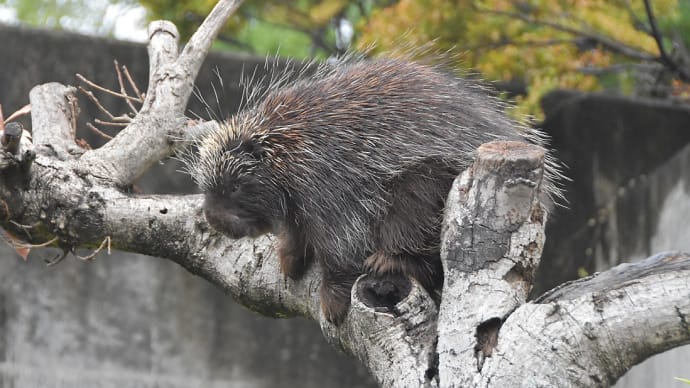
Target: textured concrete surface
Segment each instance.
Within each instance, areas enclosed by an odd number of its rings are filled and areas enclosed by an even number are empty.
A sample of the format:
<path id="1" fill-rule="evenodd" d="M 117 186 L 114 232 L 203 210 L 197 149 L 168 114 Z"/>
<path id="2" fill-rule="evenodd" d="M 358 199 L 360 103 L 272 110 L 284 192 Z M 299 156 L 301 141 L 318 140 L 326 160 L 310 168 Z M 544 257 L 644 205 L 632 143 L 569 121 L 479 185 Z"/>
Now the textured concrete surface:
<path id="1" fill-rule="evenodd" d="M 27 263 L 3 248 L 0 275 L 0 377 L 3 387 L 209 387 L 219 386 L 276 387 L 367 386 L 366 373 L 345 356 L 334 351 L 324 342 L 317 326 L 304 320 L 278 320 L 261 317 L 243 308 L 201 279 L 192 276 L 171 262 L 149 257 L 119 253 L 101 255 L 93 262 L 82 262 L 72 257 L 53 267 L 47 268 L 42 260 L 58 253 L 47 250 L 33 251 Z"/>
<path id="2" fill-rule="evenodd" d="M 652 212 L 657 215 L 654 224 L 650 225 L 651 236 L 639 236 L 648 239 L 651 252 L 658 252 L 676 250 L 690 252 L 690 146 L 686 146 L 667 163 L 649 175 L 645 190 L 641 190 L 630 195 L 637 198 L 632 200 L 642 212 Z M 687 386 L 673 377 L 690 378 L 690 345 L 674 349 L 646 360 L 632 369 L 615 386 L 619 388 L 680 387 Z M 627 211 L 635 213 L 637 209 L 627 207 Z M 638 257 L 644 256 L 644 252 L 639 252 Z"/>

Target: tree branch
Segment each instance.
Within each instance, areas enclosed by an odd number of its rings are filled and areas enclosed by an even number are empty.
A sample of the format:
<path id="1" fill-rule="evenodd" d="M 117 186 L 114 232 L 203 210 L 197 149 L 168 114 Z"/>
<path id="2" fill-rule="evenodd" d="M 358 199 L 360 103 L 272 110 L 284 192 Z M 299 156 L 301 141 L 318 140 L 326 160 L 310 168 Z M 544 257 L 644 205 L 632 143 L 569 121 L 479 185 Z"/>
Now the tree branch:
<path id="1" fill-rule="evenodd" d="M 61 246 L 71 249 L 76 246 L 96 246 L 109 236 L 114 247 L 168 258 L 220 287 L 241 303 L 256 311 L 272 316 L 287 316 L 302 315 L 318 321 L 330 342 L 355 355 L 366 364 L 382 384 L 438 385 L 436 358 L 436 305 L 427 293 L 415 284 L 392 310 L 380 310 L 375 302 L 366 297 L 368 284 L 361 278 L 353 288 L 353 304 L 345 323 L 336 328 L 322 317 L 317 290 L 321 280 L 319 267 L 313 267 L 300 282 L 287 279 L 280 273 L 273 246 L 274 237 L 266 236 L 256 239 L 231 240 L 210 229 L 203 218 L 200 196 L 175 197 L 171 196 L 135 196 L 124 194 L 110 185 L 103 185 L 69 167 L 70 160 L 61 164 L 51 163 L 46 155 L 41 155 L 34 167 L 34 176 L 41 178 L 32 180 L 24 192 L 21 205 L 9 207 L 22 210 L 10 216 L 22 224 L 41 224 L 46 226 L 44 233 L 30 236 L 35 240 L 58 236 Z M 507 145 L 496 152 L 506 152 L 516 145 Z M 55 105 L 49 103 L 36 109 L 53 109 Z M 478 166 L 490 167 L 490 162 Z M 5 197 L 12 193 L 0 192 Z M 61 98 L 56 91 L 54 98 Z"/>
<path id="2" fill-rule="evenodd" d="M 59 161 L 53 153 L 41 152 L 25 184 L 20 171 L 7 169 L 0 180 L 0 199 L 9 203 L 9 211 L 2 225 L 19 235 L 24 232 L 15 225 L 37 225 L 26 238 L 42 242 L 58 236 L 60 246 L 70 251 L 75 246 L 97 247 L 108 236 L 115 247 L 170 259 L 216 285 L 250 309 L 275 317 L 304 316 L 319 322 L 328 341 L 364 361 L 382 386 L 451 386 L 460 380 L 470 385 L 508 386 L 530 384 L 587 386 L 593 384 L 606 385 L 618 378 L 629 366 L 654 353 L 689 341 L 686 319 L 688 314 L 687 281 L 690 275 L 690 256 L 684 255 L 653 261 L 646 267 L 623 267 L 551 292 L 534 303 L 524 303 L 541 248 L 544 217 L 537 203 L 543 158 L 541 149 L 517 143 L 490 143 L 479 148 L 475 165 L 458 179 L 448 200 L 443 240 L 443 253 L 446 278 L 439 315 L 431 297 L 415 284 L 392 308 L 382 309 L 367 296 L 366 276 L 358 280 L 352 292 L 352 306 L 345 322 L 337 329 L 322 318 L 317 291 L 322 277 L 316 265 L 299 282 L 284 278 L 279 269 L 272 236 L 250 239 L 231 240 L 210 229 L 202 215 L 201 196 L 132 196 L 72 168 L 78 161 Z M 48 99 L 45 106 L 34 106 L 34 110 L 59 108 Z M 658 335 L 648 337 L 650 326 Z"/>
<path id="3" fill-rule="evenodd" d="M 81 159 L 80 170 L 123 187 L 131 183 L 144 173 L 152 164 L 172 154 L 175 149 L 185 144 L 173 140 L 185 138 L 186 119 L 183 114 L 192 91 L 194 80 L 214 38 L 225 22 L 242 2 L 237 0 L 221 0 L 190 40 L 178 58 L 178 41 L 179 35 L 176 28 L 172 23 L 164 21 L 153 22 L 149 27 L 149 83 L 144 102 L 139 112 L 130 124 L 101 148 L 87 152 Z"/>
<path id="4" fill-rule="evenodd" d="M 198 29 L 192 36 L 180 55 L 179 61 L 179 65 L 186 69 L 193 80 L 195 79 L 202 64 L 207 55 L 213 41 L 229 18 L 237 9 L 241 4 L 243 0 L 220 0 L 215 6 Z M 187 92 L 185 99 L 188 99 L 192 90 L 190 84 L 190 88 Z"/>
<path id="5" fill-rule="evenodd" d="M 348 321 L 346 329 L 338 336 L 343 342 L 340 347 L 346 349 L 367 366 L 380 385 L 384 387 L 396 386 L 403 387 L 438 387 L 438 377 L 436 353 L 436 330 L 438 309 L 434 301 L 418 283 L 413 281 L 409 294 L 395 305 L 392 311 L 383 312 L 377 311 L 374 303 L 366 298 L 364 291 L 370 286 L 366 285 L 367 276 L 359 279 L 353 288 L 351 314 L 355 318 Z M 334 332 L 329 332 L 330 335 L 339 335 Z"/>
<path id="6" fill-rule="evenodd" d="M 99 149 L 89 151 L 80 158 L 80 170 L 84 172 L 122 187 L 131 183 L 148 169 L 151 165 L 172 153 L 174 143 L 170 137 L 170 133 L 175 130 L 179 131 L 184 125 L 184 109 L 187 101 L 178 97 L 181 87 L 187 83 L 193 82 L 175 67 L 178 34 L 175 26 L 168 22 L 153 22 L 149 27 L 150 40 L 149 45 L 149 83 L 144 102 L 139 112 L 128 126 L 118 133 L 114 138 Z"/>
<path id="7" fill-rule="evenodd" d="M 690 82 L 690 71 L 677 63 L 677 62 L 670 57 L 664 46 L 662 35 L 657 25 L 655 17 L 649 0 L 643 0 L 647 17 L 651 31 L 651 35 L 654 39 L 659 50 L 659 56 L 658 61 L 665 66 L 672 72 L 677 74 L 683 82 Z"/>
<path id="8" fill-rule="evenodd" d="M 534 302 L 526 304 L 515 311 L 502 327 L 496 357 L 485 364 L 486 380 L 497 386 L 610 386 L 631 367 L 650 356 L 690 342 L 690 331 L 687 323 L 690 316 L 690 299 L 687 292 L 690 275 L 690 254 L 684 253 L 659 254 L 636 264 L 624 264 L 601 274 L 562 286 Z M 530 363 L 530 368 L 512 368 L 517 364 Z M 505 368 L 511 368 L 511 374 L 505 373 Z"/>
<path id="9" fill-rule="evenodd" d="M 544 47 L 569 44 L 576 44 L 582 39 L 556 39 L 534 40 L 519 41 L 506 39 L 494 42 L 487 42 L 470 46 L 465 46 L 461 47 L 461 51 L 491 50 L 507 46 L 524 47 Z"/>
<path id="10" fill-rule="evenodd" d="M 55 83 L 50 83 L 33 88 L 30 93 L 30 101 L 33 106 L 52 106 L 54 109 L 34 109 L 32 113 L 33 131 L 33 141 L 38 149 L 45 149 L 54 154 L 61 160 L 66 160 L 76 154 L 80 154 L 85 151 L 75 144 L 76 118 L 78 111 L 76 105 L 76 88 L 68 87 Z"/>
<path id="11" fill-rule="evenodd" d="M 493 355 L 501 324 L 512 312 L 526 301 L 544 244 L 544 227 L 546 214 L 539 202 L 543 174 L 544 152 L 540 147 L 514 142 L 491 142 L 479 147 L 473 168 L 454 183 L 447 201 L 442 238 L 442 257 L 445 279 L 438 326 L 439 375 L 442 386 L 450 386 L 452 382 L 461 386 L 474 386 L 482 370 L 485 360 Z"/>

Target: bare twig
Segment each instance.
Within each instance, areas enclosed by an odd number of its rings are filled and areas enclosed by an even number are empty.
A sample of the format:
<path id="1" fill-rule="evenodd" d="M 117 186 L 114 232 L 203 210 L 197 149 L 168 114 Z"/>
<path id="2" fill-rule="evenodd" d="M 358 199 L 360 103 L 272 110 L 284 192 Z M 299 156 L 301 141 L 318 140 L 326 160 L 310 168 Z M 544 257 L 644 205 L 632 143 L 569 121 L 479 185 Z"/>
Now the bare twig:
<path id="1" fill-rule="evenodd" d="M 127 123 L 131 122 L 131 117 L 127 115 L 115 116 L 106 108 L 102 105 L 97 97 L 91 91 L 79 86 L 79 90 L 87 96 L 97 107 L 97 108 L 111 120 L 114 122 Z"/>
<path id="2" fill-rule="evenodd" d="M 111 253 L 111 238 L 110 236 L 106 236 L 106 237 L 101 243 L 97 249 L 95 250 L 90 254 L 86 256 L 84 256 L 74 255 L 78 258 L 85 261 L 89 261 L 93 260 L 98 253 L 107 245 L 107 254 L 110 255 Z"/>
<path id="3" fill-rule="evenodd" d="M 86 125 L 88 129 L 89 129 L 96 134 L 107 140 L 111 140 L 113 137 L 103 132 L 96 127 L 92 124 L 87 122 Z"/>
<path id="4" fill-rule="evenodd" d="M 21 224 L 13 220 L 8 221 L 15 226 L 23 230 L 27 235 L 30 240 L 31 238 L 31 236 L 29 231 L 28 230 L 33 228 L 39 224 L 40 223 L 37 223 L 33 225 L 27 225 Z"/>
<path id="5" fill-rule="evenodd" d="M 5 122 L 9 122 L 19 117 L 29 114 L 31 111 L 31 106 L 32 105 L 29 104 L 25 105 L 21 108 L 10 115 L 5 121 Z"/>
<path id="6" fill-rule="evenodd" d="M 653 13 L 649 0 L 645 0 L 643 1 L 646 13 L 651 30 L 651 34 L 657 44 L 661 60 L 670 60 L 666 51 L 663 44 L 662 38 L 657 26 L 656 19 Z"/>
<path id="7" fill-rule="evenodd" d="M 133 103 L 143 104 L 142 95 L 125 66 L 120 66 L 116 59 L 113 61 L 120 91 L 118 92 L 112 90 L 101 86 L 87 79 L 78 73 L 76 77 L 88 86 L 102 92 L 124 100 L 129 108 L 130 112 L 117 117 L 101 104 L 99 100 L 92 91 L 80 86 L 79 90 L 87 96 L 97 107 L 101 112 L 107 116 L 110 121 L 106 121 L 97 118 L 93 120 L 96 124 L 119 128 L 120 129 L 127 127 L 132 121 L 133 117 L 137 114 L 139 109 Z M 87 128 L 104 139 L 109 141 L 114 137 L 105 133 L 90 123 L 87 123 Z M 126 79 L 136 96 L 130 96 L 125 86 L 124 78 Z"/>
<path id="8" fill-rule="evenodd" d="M 114 65 L 117 76 L 118 83 L 120 87 L 120 93 L 124 95 L 128 95 L 128 94 L 125 88 L 123 79 L 122 72 L 117 61 L 118 60 L 114 60 Z M 132 102 L 128 97 L 125 101 L 134 115 L 136 115 L 138 111 L 132 103 Z"/>
<path id="9" fill-rule="evenodd" d="M 649 0 L 645 0 L 643 1 L 651 31 L 651 35 L 654 39 L 659 49 L 659 56 L 657 60 L 672 72 L 678 75 L 681 80 L 685 82 L 690 82 L 690 71 L 677 63 L 677 62 L 670 57 L 663 44 L 663 38 L 659 29 Z"/>
<path id="10" fill-rule="evenodd" d="M 93 120 L 96 124 L 109 126 L 121 128 L 126 126 L 130 124 L 129 123 L 121 122 L 113 122 L 105 121 L 97 118 Z"/>
<path id="11" fill-rule="evenodd" d="M 651 32 L 647 27 L 645 23 L 639 18 L 632 6 L 630 0 L 625 0 L 624 4 L 627 9 L 627 10 L 633 21 L 633 24 L 635 28 L 640 30 L 648 34 L 651 34 Z"/>
<path id="12" fill-rule="evenodd" d="M 243 51 L 251 53 L 256 54 L 256 49 L 249 44 L 239 40 L 236 38 L 228 34 L 220 33 L 217 37 L 218 40 L 225 43 L 236 47 Z"/>
<path id="13" fill-rule="evenodd" d="M 31 229 L 40 224 L 40 222 L 37 222 L 32 225 L 25 225 L 15 221 L 16 220 L 9 220 L 9 223 L 13 225 L 22 231 L 26 235 L 27 239 L 31 240 L 32 236 L 30 230 Z M 11 234 L 7 231 L 5 231 L 5 241 L 11 244 L 9 240 L 15 241 L 14 239 L 21 241 L 21 239 Z M 6 207 L 8 205 L 2 200 L 4 206 Z M 8 216 L 10 211 L 7 211 Z"/>
<path id="14" fill-rule="evenodd" d="M 35 248 L 46 247 L 58 241 L 58 237 L 54 237 L 54 238 L 46 242 L 38 244 L 32 244 L 26 243 L 14 242 L 15 247 L 20 248 L 28 249 Z"/>
<path id="15" fill-rule="evenodd" d="M 69 252 L 68 250 L 63 250 L 63 252 L 57 256 L 56 257 L 55 259 L 51 260 L 46 260 L 46 264 L 48 267 L 53 266 L 61 262 L 66 257 Z"/>
<path id="16" fill-rule="evenodd" d="M 133 100 L 131 101 L 141 102 L 137 97 L 133 97 L 126 94 L 116 92 L 109 89 L 103 87 L 89 80 L 80 74 L 76 74 L 76 77 L 81 81 L 85 83 L 90 87 L 97 90 L 113 96 L 127 100 Z M 81 86 L 80 89 L 84 89 Z"/>
<path id="17" fill-rule="evenodd" d="M 518 41 L 505 39 L 497 42 L 491 42 L 469 46 L 465 46 L 460 49 L 470 51 L 486 49 L 490 50 L 507 46 L 526 47 L 544 47 L 565 44 L 577 43 L 579 39 L 560 39 L 538 40 Z"/>
<path id="18" fill-rule="evenodd" d="M 143 103 L 144 97 L 145 99 L 145 94 L 141 92 L 140 91 L 133 79 L 126 65 L 123 65 L 122 68 L 123 72 L 129 83 L 131 88 L 132 88 L 138 98 L 140 103 Z"/>
<path id="19" fill-rule="evenodd" d="M 575 70 L 584 74 L 597 75 L 619 73 L 632 70 L 644 70 L 648 71 L 658 69 L 661 65 L 657 63 L 624 63 L 620 64 L 616 64 L 605 67 L 596 67 L 592 66 L 580 67 Z"/>

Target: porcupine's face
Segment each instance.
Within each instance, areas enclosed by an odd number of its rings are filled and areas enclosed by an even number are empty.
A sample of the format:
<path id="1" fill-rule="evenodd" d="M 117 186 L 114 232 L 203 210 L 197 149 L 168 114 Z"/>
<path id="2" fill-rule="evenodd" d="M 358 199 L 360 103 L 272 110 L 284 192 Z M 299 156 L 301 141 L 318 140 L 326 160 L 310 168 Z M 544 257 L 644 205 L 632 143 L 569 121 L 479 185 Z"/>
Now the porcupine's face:
<path id="1" fill-rule="evenodd" d="M 263 158 L 261 148 L 250 139 L 241 141 L 223 142 L 223 146 L 216 150 L 208 148 L 201 153 L 197 171 L 204 171 L 198 181 L 205 194 L 204 209 L 206 219 L 213 228 L 232 238 L 238 238 L 246 236 L 255 237 L 278 229 L 281 221 L 283 197 L 280 188 L 276 187 Z M 218 145 L 206 143 L 206 148 Z"/>

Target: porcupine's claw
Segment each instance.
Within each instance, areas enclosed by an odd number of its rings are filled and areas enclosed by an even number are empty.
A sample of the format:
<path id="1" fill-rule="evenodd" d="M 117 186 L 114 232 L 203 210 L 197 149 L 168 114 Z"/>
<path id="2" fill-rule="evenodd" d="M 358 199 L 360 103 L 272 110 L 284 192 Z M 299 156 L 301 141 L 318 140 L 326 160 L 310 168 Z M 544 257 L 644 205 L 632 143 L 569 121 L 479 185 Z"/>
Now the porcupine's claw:
<path id="1" fill-rule="evenodd" d="M 339 326 L 346 318 L 350 305 L 350 292 L 354 283 L 354 279 L 343 281 L 330 281 L 324 278 L 320 288 L 320 296 L 322 312 L 327 320 L 337 326 Z"/>

